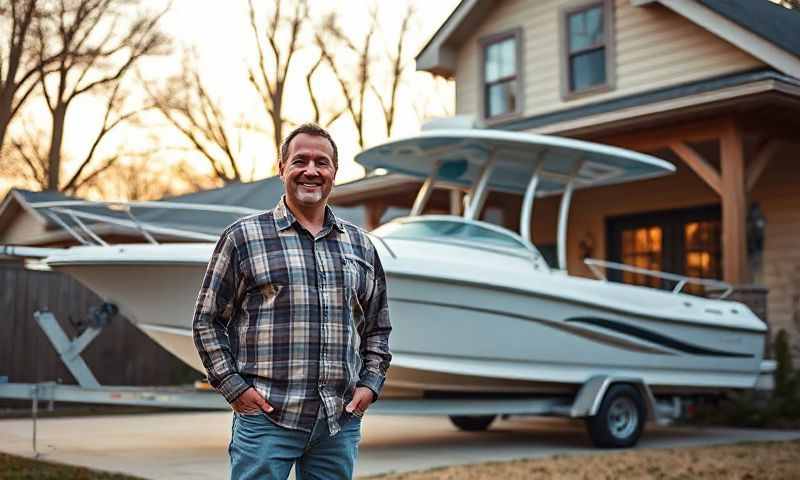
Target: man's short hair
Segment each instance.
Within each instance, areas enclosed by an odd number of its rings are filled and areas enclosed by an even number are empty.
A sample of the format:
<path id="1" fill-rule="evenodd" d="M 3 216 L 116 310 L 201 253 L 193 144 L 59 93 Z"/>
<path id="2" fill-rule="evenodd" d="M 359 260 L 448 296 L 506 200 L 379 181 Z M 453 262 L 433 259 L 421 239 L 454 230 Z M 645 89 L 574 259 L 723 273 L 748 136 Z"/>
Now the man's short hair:
<path id="1" fill-rule="evenodd" d="M 286 136 L 281 145 L 280 152 L 280 164 L 283 164 L 288 159 L 289 151 L 289 146 L 292 140 L 299 134 L 306 134 L 326 138 L 331 144 L 333 152 L 333 157 L 332 159 L 335 169 L 338 170 L 338 150 L 336 144 L 330 134 L 325 129 L 314 123 L 304 123 L 296 128 Z"/>

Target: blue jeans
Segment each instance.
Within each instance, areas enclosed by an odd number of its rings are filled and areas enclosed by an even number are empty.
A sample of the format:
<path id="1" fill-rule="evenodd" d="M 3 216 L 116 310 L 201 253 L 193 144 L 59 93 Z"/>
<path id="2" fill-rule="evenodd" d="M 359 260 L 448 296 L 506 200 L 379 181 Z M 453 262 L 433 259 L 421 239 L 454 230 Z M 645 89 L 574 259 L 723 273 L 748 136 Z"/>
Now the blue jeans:
<path id="1" fill-rule="evenodd" d="M 263 414 L 245 415 L 234 413 L 231 442 L 229 448 L 232 480 L 286 480 L 293 464 L 297 480 L 351 480 L 358 453 L 358 444 L 361 438 L 361 419 L 349 415 L 340 432 L 334 436 L 330 436 L 326 420 L 318 419 L 310 433 L 297 430 L 288 429 L 275 424 Z"/>

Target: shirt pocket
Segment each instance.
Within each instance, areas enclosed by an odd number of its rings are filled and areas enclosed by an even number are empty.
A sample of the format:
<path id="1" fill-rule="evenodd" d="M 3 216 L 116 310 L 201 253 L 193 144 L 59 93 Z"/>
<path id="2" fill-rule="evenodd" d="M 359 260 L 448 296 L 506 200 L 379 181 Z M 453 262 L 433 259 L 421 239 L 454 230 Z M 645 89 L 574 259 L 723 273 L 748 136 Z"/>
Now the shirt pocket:
<path id="1" fill-rule="evenodd" d="M 248 308 L 262 308 L 266 306 L 274 307 L 281 297 L 285 295 L 289 282 L 289 275 L 287 262 L 283 252 L 266 252 L 252 256 L 248 263 L 249 279 L 247 287 Z"/>
<path id="2" fill-rule="evenodd" d="M 343 272 L 345 290 L 351 292 L 360 302 L 369 297 L 369 287 L 371 286 L 374 273 L 373 267 L 361 258 L 351 254 L 344 254 L 342 258 Z"/>

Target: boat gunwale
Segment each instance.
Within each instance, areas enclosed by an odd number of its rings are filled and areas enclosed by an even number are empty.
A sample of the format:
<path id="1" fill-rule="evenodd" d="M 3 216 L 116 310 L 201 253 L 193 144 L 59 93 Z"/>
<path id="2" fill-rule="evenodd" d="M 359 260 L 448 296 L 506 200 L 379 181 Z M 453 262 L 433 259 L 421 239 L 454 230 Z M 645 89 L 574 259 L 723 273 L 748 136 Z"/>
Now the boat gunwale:
<path id="1" fill-rule="evenodd" d="M 434 274 L 422 274 L 393 270 L 385 266 L 386 275 L 416 279 L 445 281 L 450 284 L 473 287 L 477 286 L 482 288 L 522 295 L 536 295 L 552 300 L 562 301 L 566 300 L 579 305 L 599 308 L 622 314 L 635 316 L 660 321 L 664 321 L 694 326 L 707 326 L 711 328 L 765 334 L 767 330 L 766 326 L 762 322 L 763 329 L 752 327 L 712 323 L 663 316 L 642 312 L 627 310 L 610 305 L 605 305 L 589 300 L 583 300 L 572 297 L 557 296 L 555 294 L 505 285 L 490 284 L 483 281 L 463 279 L 457 279 Z M 695 299 L 708 300 L 701 297 L 691 297 Z M 584 279 L 591 281 L 601 281 L 592 279 Z M 686 295 L 684 294 L 668 294 L 672 295 Z M 566 275 L 566 277 L 575 278 Z M 390 299 L 394 298 L 390 295 Z"/>

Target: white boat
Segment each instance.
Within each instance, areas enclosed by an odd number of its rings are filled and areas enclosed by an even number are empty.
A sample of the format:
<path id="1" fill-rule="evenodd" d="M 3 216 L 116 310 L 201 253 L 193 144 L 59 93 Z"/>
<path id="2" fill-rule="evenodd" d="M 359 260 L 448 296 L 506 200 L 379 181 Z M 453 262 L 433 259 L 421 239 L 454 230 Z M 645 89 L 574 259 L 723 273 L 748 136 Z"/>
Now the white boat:
<path id="1" fill-rule="evenodd" d="M 386 385 L 385 396 L 445 396 L 449 394 L 573 394 L 592 377 L 600 375 L 642 379 L 658 395 L 754 388 L 764 372 L 763 354 L 766 326 L 747 306 L 720 298 L 704 298 L 683 293 L 686 284 L 699 283 L 729 289 L 719 282 L 637 270 L 675 282 L 675 289 L 667 291 L 606 281 L 603 272 L 609 268 L 634 268 L 596 260 L 588 262 L 599 278 L 591 279 L 569 275 L 566 270 L 566 235 L 571 196 L 575 189 L 637 180 L 674 172 L 674 166 L 657 158 L 617 148 L 564 138 L 488 130 L 435 130 L 370 148 L 356 158 L 367 170 L 382 169 L 426 178 L 409 217 L 395 220 L 372 232 L 386 275 L 393 332 L 390 341 L 393 359 Z M 195 298 L 214 243 L 79 246 L 66 249 L 45 258 L 50 268 L 70 274 L 111 303 L 154 340 L 188 364 L 203 371 L 190 334 Z M 536 197 L 563 193 L 558 228 L 558 265 L 548 265 L 531 242 L 530 225 Z M 519 193 L 524 196 L 519 233 L 477 220 L 490 190 Z M 468 191 L 464 215 L 421 215 L 435 185 Z M 136 228 L 146 232 L 156 227 L 137 221 Z"/>

